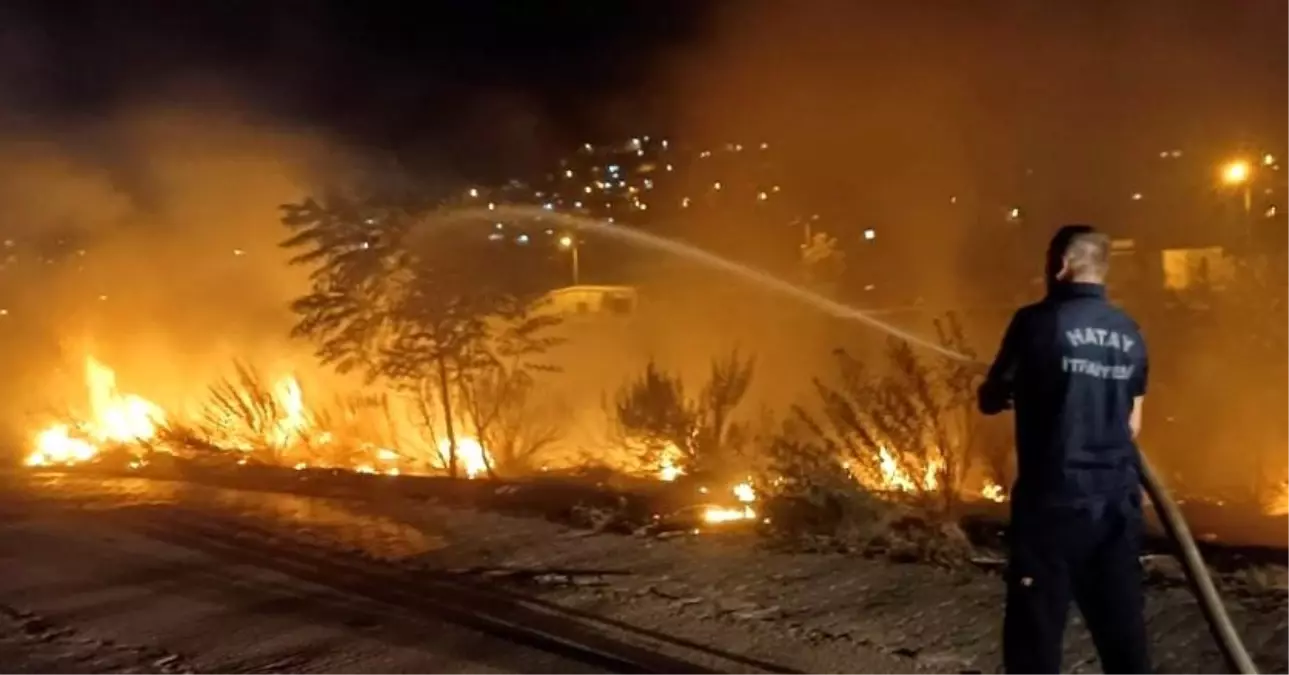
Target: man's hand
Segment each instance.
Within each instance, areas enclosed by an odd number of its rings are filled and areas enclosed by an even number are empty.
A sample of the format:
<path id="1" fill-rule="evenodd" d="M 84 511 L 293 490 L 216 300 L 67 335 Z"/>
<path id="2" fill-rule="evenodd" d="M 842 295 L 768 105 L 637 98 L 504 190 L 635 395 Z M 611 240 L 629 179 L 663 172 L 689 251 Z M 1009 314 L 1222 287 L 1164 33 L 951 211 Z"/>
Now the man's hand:
<path id="1" fill-rule="evenodd" d="M 977 401 L 980 412 L 985 415 L 994 415 L 1011 409 L 1013 405 L 1012 396 L 1008 388 L 999 386 L 987 379 L 977 390 Z"/>
<path id="2" fill-rule="evenodd" d="M 977 401 L 980 412 L 985 415 L 993 415 L 1011 409 L 1013 402 L 1014 383 L 1019 365 L 1020 345 L 1024 331 L 1022 327 L 1022 312 L 1018 312 L 1011 320 L 1006 330 L 998 353 L 988 370 L 984 381 L 977 390 Z"/>

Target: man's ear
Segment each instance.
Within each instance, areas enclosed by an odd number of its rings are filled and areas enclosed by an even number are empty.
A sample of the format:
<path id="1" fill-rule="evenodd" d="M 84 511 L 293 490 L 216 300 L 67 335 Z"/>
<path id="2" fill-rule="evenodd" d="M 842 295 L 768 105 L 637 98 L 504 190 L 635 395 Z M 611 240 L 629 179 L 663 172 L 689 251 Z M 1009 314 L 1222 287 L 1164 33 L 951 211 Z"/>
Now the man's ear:
<path id="1" fill-rule="evenodd" d="M 1066 281 L 1070 273 L 1069 257 L 1062 257 L 1060 263 L 1060 267 L 1055 276 L 1056 281 Z"/>

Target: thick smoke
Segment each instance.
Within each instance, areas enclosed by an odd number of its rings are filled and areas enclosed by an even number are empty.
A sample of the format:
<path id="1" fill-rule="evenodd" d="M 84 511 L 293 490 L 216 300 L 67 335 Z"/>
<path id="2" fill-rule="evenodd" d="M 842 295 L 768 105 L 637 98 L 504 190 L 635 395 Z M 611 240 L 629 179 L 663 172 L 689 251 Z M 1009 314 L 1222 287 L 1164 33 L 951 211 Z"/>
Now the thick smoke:
<path id="1" fill-rule="evenodd" d="M 117 369 L 121 388 L 171 404 L 193 398 L 219 373 L 227 373 L 235 357 L 278 372 L 308 367 L 308 346 L 287 340 L 291 319 L 287 304 L 302 288 L 304 271 L 287 266 L 277 206 L 300 198 L 338 169 L 355 166 L 343 147 L 320 135 L 289 130 L 223 97 L 212 97 L 179 105 L 134 106 L 92 123 L 30 126 L 0 138 L 0 208 L 4 211 L 5 265 L 0 275 L 0 297 L 4 298 L 5 399 L 16 402 L 4 411 L 8 425 L 24 426 L 23 418 L 46 406 L 74 402 L 82 395 L 81 363 L 91 354 Z"/>
<path id="2" fill-rule="evenodd" d="M 984 257 L 997 258 L 1010 241 L 1027 236 L 1036 262 L 1045 237 L 1063 222 L 1092 222 L 1109 229 L 1149 227 L 1168 233 L 1167 223 L 1145 223 L 1128 196 L 1159 177 L 1159 166 L 1149 162 L 1160 150 L 1186 146 L 1187 157 L 1235 153 L 1254 133 L 1273 134 L 1266 142 L 1283 143 L 1285 57 L 1283 46 L 1284 6 L 1273 3 L 1235 8 L 1168 2 L 1086 3 L 1057 7 L 1021 2 L 978 4 L 865 3 L 819 0 L 793 3 L 751 1 L 725 5 L 704 38 L 679 51 L 657 81 L 668 90 L 679 137 L 715 143 L 761 139 L 784 141 L 780 161 L 792 168 L 792 192 L 783 196 L 825 216 L 823 227 L 842 237 L 853 263 L 871 267 L 875 275 L 942 296 L 970 296 Z M 1016 205 L 1026 207 L 1024 226 L 1003 236 L 989 233 L 979 220 L 999 224 Z M 856 237 L 868 226 L 878 229 L 881 247 L 867 256 Z"/>
<path id="3" fill-rule="evenodd" d="M 781 198 L 802 211 L 822 213 L 819 229 L 839 237 L 849 268 L 951 307 L 967 308 L 974 346 L 991 357 L 1011 302 L 1037 299 L 1042 286 L 1027 286 L 1039 272 L 1044 240 L 1062 222 L 1093 222 L 1109 231 L 1138 237 L 1139 254 L 1115 263 L 1115 296 L 1141 316 L 1158 359 L 1146 435 L 1147 450 L 1199 492 L 1284 479 L 1284 407 L 1271 414 L 1245 399 L 1285 389 L 1283 353 L 1270 363 L 1236 370 L 1226 355 L 1246 352 L 1247 335 L 1260 328 L 1249 315 L 1229 318 L 1249 330 L 1192 330 L 1207 320 L 1202 313 L 1164 312 L 1158 250 L 1214 240 L 1215 229 L 1229 226 L 1199 212 L 1222 198 L 1212 177 L 1218 164 L 1258 143 L 1280 155 L 1284 145 L 1285 7 L 1283 3 L 1211 6 L 1154 0 L 1136 3 L 1080 3 L 1060 7 L 1022 2 L 944 4 L 933 10 L 923 3 L 759 2 L 730 3 L 710 24 L 705 37 L 679 51 L 656 80 L 669 91 L 677 137 L 710 143 L 781 141 L 776 160 L 790 169 Z M 749 257 L 771 258 L 794 243 L 753 229 L 738 218 L 723 214 L 702 225 L 741 242 Z M 819 352 L 834 336 L 784 321 L 781 329 L 802 336 L 801 355 Z M 1187 180 L 1152 161 L 1161 150 L 1185 147 Z M 1213 452 L 1232 443 L 1251 461 L 1214 470 Z M 1222 400 L 1192 405 L 1214 380 L 1238 393 Z M 870 226 L 879 234 L 871 246 L 859 234 Z M 985 296 L 1001 307 L 971 311 Z M 1017 223 L 1004 222 L 1016 206 L 1026 207 Z M 999 289 L 1017 294 L 1000 302 Z"/>

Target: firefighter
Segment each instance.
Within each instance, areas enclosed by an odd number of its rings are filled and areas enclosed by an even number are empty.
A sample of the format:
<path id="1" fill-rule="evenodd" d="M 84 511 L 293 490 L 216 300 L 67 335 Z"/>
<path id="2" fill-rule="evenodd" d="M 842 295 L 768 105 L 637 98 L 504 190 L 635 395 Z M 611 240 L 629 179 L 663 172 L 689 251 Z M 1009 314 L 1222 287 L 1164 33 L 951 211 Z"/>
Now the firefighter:
<path id="1" fill-rule="evenodd" d="M 1012 493 L 1003 644 L 1004 669 L 1010 673 L 1058 673 L 1069 606 L 1073 599 L 1084 617 L 1105 673 L 1150 673 L 1139 552 L 1143 518 L 1136 437 L 1140 429 L 1148 366 L 1146 346 L 1135 320 L 1107 301 L 1105 283 L 1110 257 L 1110 238 L 1089 225 L 1069 225 L 1058 230 L 1049 247 L 1047 259 L 1047 297 L 1014 313 L 998 354 L 977 394 L 980 411 L 988 416 L 1014 408 L 1018 469 Z"/>

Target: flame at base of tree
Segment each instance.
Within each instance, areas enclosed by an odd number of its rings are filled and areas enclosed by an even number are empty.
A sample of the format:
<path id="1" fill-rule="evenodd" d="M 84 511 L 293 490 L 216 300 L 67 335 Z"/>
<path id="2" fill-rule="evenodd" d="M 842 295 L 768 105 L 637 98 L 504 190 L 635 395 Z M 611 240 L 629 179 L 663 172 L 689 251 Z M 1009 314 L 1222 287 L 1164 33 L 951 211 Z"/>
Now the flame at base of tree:
<path id="1" fill-rule="evenodd" d="M 458 437 L 457 442 L 457 461 L 463 472 L 467 478 L 474 478 L 487 475 L 489 465 L 491 460 L 478 440 L 468 437 Z M 438 449 L 441 460 L 445 467 L 450 461 L 451 443 L 445 439 L 439 442 Z"/>

